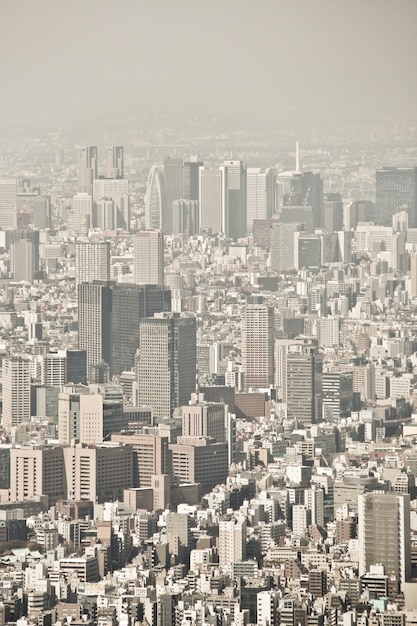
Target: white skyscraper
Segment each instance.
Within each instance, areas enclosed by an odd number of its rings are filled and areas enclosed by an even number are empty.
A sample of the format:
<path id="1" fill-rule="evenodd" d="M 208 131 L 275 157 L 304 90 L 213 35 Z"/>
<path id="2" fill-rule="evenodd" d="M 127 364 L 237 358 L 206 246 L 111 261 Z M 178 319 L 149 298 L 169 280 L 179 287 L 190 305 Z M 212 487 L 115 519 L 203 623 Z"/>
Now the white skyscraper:
<path id="1" fill-rule="evenodd" d="M 110 280 L 110 242 L 103 241 L 89 242 L 77 242 L 75 259 L 76 263 L 76 270 L 75 275 L 76 281 L 76 285 L 87 282 L 91 282 L 95 280 L 106 281 Z"/>
<path id="2" fill-rule="evenodd" d="M 137 234 L 134 239 L 134 284 L 155 284 L 162 285 L 164 282 L 164 240 L 163 233 L 159 230 L 154 230 L 150 231 L 142 231 Z"/>
<path id="3" fill-rule="evenodd" d="M 118 179 L 124 177 L 124 152 L 122 146 L 106 146 L 106 178 L 111 179 Z"/>
<path id="4" fill-rule="evenodd" d="M 93 182 L 98 176 L 97 151 L 97 147 L 93 146 L 81 146 L 79 149 L 79 165 L 78 169 L 79 179 L 79 192 L 86 193 L 92 196 L 93 186 Z"/>
<path id="5" fill-rule="evenodd" d="M 264 303 L 262 297 L 248 298 L 247 303 L 243 310 L 242 319 L 242 358 L 245 374 L 245 384 L 246 388 L 267 388 L 273 384 L 274 380 L 274 308 Z"/>
<path id="6" fill-rule="evenodd" d="M 100 200 L 107 199 L 113 200 L 114 204 L 114 220 L 113 229 L 120 228 L 125 230 L 129 230 L 130 217 L 130 213 L 128 189 L 129 184 L 127 179 L 117 178 L 110 179 L 106 178 L 100 178 L 93 181 L 93 203 L 96 205 Z"/>
<path id="7" fill-rule="evenodd" d="M 164 214 L 166 206 L 164 177 L 162 169 L 157 166 L 153 166 L 149 173 L 145 201 L 145 223 L 147 229 L 161 229 L 164 221 Z"/>
<path id="8" fill-rule="evenodd" d="M 30 421 L 30 364 L 29 359 L 23 356 L 14 355 L 8 357 L 3 360 L 3 398 L 2 425 L 6 433 L 9 435 L 13 427 L 25 421 Z"/>
<path id="9" fill-rule="evenodd" d="M 17 228 L 17 183 L 16 179 L 0 179 L 0 229 L 7 230 L 13 230 Z"/>
<path id="10" fill-rule="evenodd" d="M 231 567 L 233 563 L 239 562 L 245 560 L 246 556 L 246 536 L 247 520 L 242 516 L 237 517 L 227 516 L 219 521 L 219 545 L 218 549 L 219 557 L 219 563 L 220 567 Z"/>
<path id="11" fill-rule="evenodd" d="M 199 207 L 200 215 L 199 217 L 200 229 L 211 230 L 212 234 L 218 234 L 223 232 L 223 169 L 210 169 L 201 167 L 199 171 Z"/>
<path id="12" fill-rule="evenodd" d="M 256 219 L 270 219 L 275 212 L 276 208 L 276 172 L 271 167 L 264 171 L 260 168 L 247 168 L 247 230 L 250 234 L 253 229 L 253 221 Z"/>

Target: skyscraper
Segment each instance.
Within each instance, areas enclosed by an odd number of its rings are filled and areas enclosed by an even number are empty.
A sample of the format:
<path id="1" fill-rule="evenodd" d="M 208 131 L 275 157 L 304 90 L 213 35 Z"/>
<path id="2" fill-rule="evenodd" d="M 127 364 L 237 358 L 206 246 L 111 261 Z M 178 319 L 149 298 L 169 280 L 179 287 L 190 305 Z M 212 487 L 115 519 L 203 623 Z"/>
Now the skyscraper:
<path id="1" fill-rule="evenodd" d="M 196 353 L 196 321 L 194 317 L 182 317 L 178 314 L 172 313 L 158 313 L 152 318 L 141 319 L 139 326 L 139 344 L 137 364 L 138 404 L 152 406 L 154 414 L 157 418 L 171 416 L 175 408 L 187 404 L 195 387 Z"/>
<path id="2" fill-rule="evenodd" d="M 155 284 L 162 285 L 164 282 L 164 238 L 163 233 L 159 230 L 153 230 L 151 231 L 142 231 L 137 234 L 134 239 L 134 252 L 133 271 L 135 284 Z"/>
<path id="3" fill-rule="evenodd" d="M 195 201 L 199 201 L 199 173 L 200 167 L 203 167 L 203 162 L 195 160 L 184 162 L 183 169 L 183 199 L 188 200 Z"/>
<path id="4" fill-rule="evenodd" d="M 219 563 L 220 567 L 231 567 L 233 563 L 244 561 L 246 558 L 246 540 L 247 520 L 243 516 L 235 517 L 228 515 L 219 520 L 219 545 L 218 549 L 219 557 Z"/>
<path id="5" fill-rule="evenodd" d="M 247 206 L 246 189 L 247 185 L 246 180 L 246 165 L 241 161 L 226 161 L 222 167 L 223 171 L 223 196 L 224 200 L 223 213 L 224 234 L 234 240 L 245 237 L 247 233 Z"/>
<path id="6" fill-rule="evenodd" d="M 223 169 L 210 169 L 201 167 L 199 171 L 199 217 L 200 229 L 211 231 L 212 234 L 218 234 L 223 232 Z"/>
<path id="7" fill-rule="evenodd" d="M 283 205 L 288 206 L 299 207 L 303 206 L 312 208 L 314 220 L 314 228 L 322 228 L 324 224 L 323 207 L 323 181 L 320 174 L 311 172 L 299 172 L 293 172 L 290 183 L 290 192 L 284 196 L 284 200 Z"/>
<path id="8" fill-rule="evenodd" d="M 130 220 L 129 191 L 129 184 L 127 179 L 121 178 L 99 178 L 94 181 L 92 186 L 93 190 L 93 209 L 99 201 L 111 199 L 114 203 L 113 229 L 120 228 L 125 230 L 129 230 Z M 99 225 L 95 223 L 94 226 Z"/>
<path id="9" fill-rule="evenodd" d="M 124 177 L 124 151 L 122 146 L 106 146 L 106 178 L 111 179 L 118 179 Z"/>
<path id="10" fill-rule="evenodd" d="M 166 207 L 165 186 L 163 172 L 159 167 L 155 165 L 150 170 L 147 182 L 147 187 L 145 201 L 145 224 L 147 229 L 162 229 Z"/>
<path id="11" fill-rule="evenodd" d="M 389 492 L 372 492 L 358 495 L 358 527 L 359 549 L 359 574 L 363 575 L 369 572 L 370 565 L 383 564 L 387 576 L 396 580 L 399 588 L 401 584 L 410 580 L 411 574 L 410 518 L 410 494 L 401 494 Z"/>
<path id="12" fill-rule="evenodd" d="M 293 345 L 289 346 L 287 356 L 287 362 L 286 383 L 283 390 L 283 400 L 287 405 L 287 415 L 289 419 L 298 419 L 306 424 L 320 422 L 322 411 L 321 407 L 322 371 L 322 356 L 314 346 L 306 344 L 304 345 Z"/>
<path id="13" fill-rule="evenodd" d="M 172 230 L 172 205 L 175 200 L 183 199 L 184 195 L 183 166 L 183 159 L 180 157 L 173 156 L 175 157 L 168 157 L 164 159 L 164 179 L 165 183 L 166 205 L 165 219 L 163 220 L 162 229 L 165 234 L 171 234 Z"/>
<path id="14" fill-rule="evenodd" d="M 81 393 L 60 393 L 58 403 L 58 431 L 60 444 L 66 445 L 70 445 L 72 441 L 76 440 L 81 443 L 88 444 L 95 444 L 103 441 L 103 396 L 98 394 Z"/>
<path id="15" fill-rule="evenodd" d="M 253 388 L 256 389 L 270 387 L 274 381 L 274 310 L 272 306 L 263 303 L 263 297 L 249 297 L 242 313 L 242 353 L 245 376 L 245 389 Z"/>
<path id="16" fill-rule="evenodd" d="M 270 237 L 271 263 L 271 268 L 276 271 L 281 272 L 286 271 L 295 267 L 294 261 L 295 237 L 295 233 L 303 229 L 300 223 L 282 223 L 273 221 Z"/>
<path id="17" fill-rule="evenodd" d="M 112 286 L 112 328 L 111 375 L 119 375 L 125 370 L 132 368 L 134 364 L 135 353 L 139 345 L 139 323 L 141 318 L 151 317 L 157 312 L 169 312 L 171 308 L 171 291 L 163 286 L 151 285 L 137 285 L 117 283 Z"/>
<path id="18" fill-rule="evenodd" d="M 271 168 L 264 170 L 260 168 L 247 168 L 247 232 L 251 233 L 253 229 L 253 223 L 254 219 L 269 219 L 275 214 L 277 194 L 276 195 L 277 183 L 277 179 L 275 170 Z"/>
<path id="19" fill-rule="evenodd" d="M 79 149 L 78 174 L 79 186 L 79 192 L 86 193 L 92 196 L 93 190 L 93 182 L 98 176 L 97 147 L 93 146 L 81 146 Z"/>
<path id="20" fill-rule="evenodd" d="M 17 281 L 26 281 L 31 283 L 34 279 L 35 273 L 34 245 L 32 241 L 23 238 L 11 245 L 11 268 L 14 280 Z"/>
<path id="21" fill-rule="evenodd" d="M 13 427 L 25 421 L 30 421 L 30 366 L 28 358 L 18 355 L 11 355 L 3 360 L 3 392 L 2 425 L 6 433 L 9 435 Z"/>
<path id="22" fill-rule="evenodd" d="M 9 230 L 15 230 L 17 227 L 17 179 L 0 179 L 0 229 Z"/>
<path id="23" fill-rule="evenodd" d="M 112 292 L 110 282 L 97 282 L 90 283 L 82 283 L 78 285 L 78 315 L 79 337 L 78 341 L 80 350 L 86 350 L 87 354 L 87 366 L 89 370 L 91 366 L 97 365 L 104 361 L 109 365 L 111 361 L 112 299 Z"/>
<path id="24" fill-rule="evenodd" d="M 110 242 L 106 241 L 90 241 L 86 242 L 76 242 L 75 260 L 76 264 L 75 273 L 76 285 L 86 282 L 93 282 L 94 280 L 107 281 L 110 279 Z"/>
<path id="25" fill-rule="evenodd" d="M 384 167 L 376 171 L 376 220 L 378 224 L 391 225 L 393 214 L 397 213 L 400 207 L 407 204 L 407 210 L 409 218 L 409 227 L 413 228 L 417 227 L 417 167 Z"/>

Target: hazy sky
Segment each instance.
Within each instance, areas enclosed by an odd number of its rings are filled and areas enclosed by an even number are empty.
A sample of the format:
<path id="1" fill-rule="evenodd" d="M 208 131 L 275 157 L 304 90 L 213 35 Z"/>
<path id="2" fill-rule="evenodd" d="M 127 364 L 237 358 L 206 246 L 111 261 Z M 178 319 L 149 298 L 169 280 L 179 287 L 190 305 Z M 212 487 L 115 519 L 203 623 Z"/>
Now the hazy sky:
<path id="1" fill-rule="evenodd" d="M 21 119 L 26 123 L 42 121 L 60 122 L 108 118 L 154 111 L 171 114 L 223 116 L 234 111 L 251 119 L 275 112 L 279 115 L 311 113 L 317 116 L 329 114 L 368 118 L 378 112 L 417 117 L 417 0 L 0 0 L 0 116 L 3 124 Z"/>

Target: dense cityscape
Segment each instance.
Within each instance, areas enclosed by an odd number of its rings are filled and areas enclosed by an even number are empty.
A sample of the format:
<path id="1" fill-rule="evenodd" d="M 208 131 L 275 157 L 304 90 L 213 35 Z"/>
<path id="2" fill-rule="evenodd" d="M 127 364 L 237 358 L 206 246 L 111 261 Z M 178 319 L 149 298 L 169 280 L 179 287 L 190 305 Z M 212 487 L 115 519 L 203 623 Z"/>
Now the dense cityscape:
<path id="1" fill-rule="evenodd" d="M 321 147 L 314 137 L 304 137 L 304 146 L 284 132 L 275 152 L 251 131 L 225 133 L 215 154 L 207 138 L 195 155 L 182 144 L 198 145 L 204 121 L 190 123 L 187 133 L 170 128 L 149 133 L 149 145 L 141 146 L 134 133 L 127 145 L 74 145 L 61 130 L 45 136 L 26 135 L 22 146 L 12 136 L 3 142 L 0 179 L 2 436 L 0 449 L 1 617 L 3 624 L 168 624 L 404 625 L 416 622 L 417 510 L 416 390 L 417 208 L 416 126 L 376 125 L 365 148 L 358 128 L 348 137 L 328 136 Z M 375 161 L 381 144 L 395 145 L 380 164 Z"/>
<path id="2" fill-rule="evenodd" d="M 95 0 L 60 3 L 49 0 L 1 0 L 0 19 L 0 626 L 417 626 L 417 82 L 417 5 L 411 0 L 283 0 L 200 0 Z"/>

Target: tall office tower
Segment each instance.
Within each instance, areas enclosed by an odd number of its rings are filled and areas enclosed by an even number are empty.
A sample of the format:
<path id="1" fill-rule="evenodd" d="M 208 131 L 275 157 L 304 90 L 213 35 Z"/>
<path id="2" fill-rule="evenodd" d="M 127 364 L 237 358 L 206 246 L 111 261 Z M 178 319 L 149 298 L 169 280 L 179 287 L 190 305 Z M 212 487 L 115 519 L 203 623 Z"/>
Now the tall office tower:
<path id="1" fill-rule="evenodd" d="M 164 237 L 162 231 L 157 230 L 151 231 L 142 231 L 137 234 L 134 239 L 134 251 L 133 268 L 134 284 L 153 284 L 162 285 L 164 282 Z"/>
<path id="2" fill-rule="evenodd" d="M 18 426 L 21 422 L 30 421 L 30 365 L 29 361 L 26 357 L 15 355 L 11 355 L 3 359 L 2 370 L 3 368 L 3 388 L 2 425 L 6 433 L 10 434 L 13 427 Z"/>
<path id="3" fill-rule="evenodd" d="M 124 151 L 122 146 L 106 146 L 106 178 L 111 179 L 115 179 L 124 178 Z"/>
<path id="4" fill-rule="evenodd" d="M 273 222 L 270 237 L 270 255 L 271 269 L 280 272 L 286 271 L 295 267 L 294 262 L 295 234 L 302 229 L 302 225 L 298 223 L 277 223 Z"/>
<path id="5" fill-rule="evenodd" d="M 391 225 L 392 215 L 398 212 L 399 208 L 406 205 L 409 218 L 409 225 L 411 229 L 417 227 L 417 167 L 384 167 L 376 171 L 376 220 L 378 224 Z"/>
<path id="6" fill-rule="evenodd" d="M 416 298 L 417 296 L 417 252 L 413 252 L 411 255 L 411 268 L 410 283 L 410 288 L 409 292 L 411 298 Z"/>
<path id="7" fill-rule="evenodd" d="M 296 269 L 315 268 L 320 268 L 322 264 L 321 261 L 322 252 L 321 243 L 321 238 L 317 235 L 307 235 L 303 233 L 296 232 L 294 236 L 294 265 Z"/>
<path id="8" fill-rule="evenodd" d="M 289 347 L 287 358 L 287 378 L 283 396 L 283 400 L 287 405 L 287 415 L 289 419 L 295 419 L 300 420 L 306 424 L 320 422 L 322 413 L 322 403 L 321 399 L 322 389 L 322 355 L 318 352 L 317 348 L 311 345 L 297 345 Z"/>
<path id="9" fill-rule="evenodd" d="M 226 441 L 225 432 L 225 405 L 222 403 L 217 403 L 205 402 L 203 394 L 201 394 L 197 403 L 188 405 L 182 407 L 182 435 L 188 437 L 210 437 L 214 439 L 219 443 L 223 443 Z"/>
<path id="10" fill-rule="evenodd" d="M 87 384 L 87 356 L 85 350 L 66 350 L 66 363 L 67 367 L 66 372 L 66 383 L 81 384 Z"/>
<path id="11" fill-rule="evenodd" d="M 172 234 L 184 234 L 190 236 L 199 234 L 199 208 L 198 201 L 181 199 L 173 201 L 172 222 Z"/>
<path id="12" fill-rule="evenodd" d="M 348 231 L 356 229 L 358 222 L 369 221 L 376 221 L 376 206 L 374 202 L 367 200 L 359 200 L 353 202 L 344 208 L 344 214 L 343 218 L 344 230 Z"/>
<path id="13" fill-rule="evenodd" d="M 410 494 L 401 494 L 390 492 L 380 492 L 376 491 L 358 495 L 358 528 L 359 550 L 359 572 L 361 576 L 369 572 L 371 565 L 382 564 L 385 570 L 385 575 L 396 580 L 399 592 L 401 584 L 410 580 L 411 576 L 410 514 Z"/>
<path id="14" fill-rule="evenodd" d="M 272 306 L 265 304 L 261 296 L 247 297 L 247 302 L 242 313 L 242 358 L 245 374 L 245 388 L 250 389 L 270 388 L 274 381 L 274 310 Z"/>
<path id="15" fill-rule="evenodd" d="M 85 227 L 86 227 L 86 231 L 93 226 L 93 205 L 92 196 L 86 193 L 78 193 L 73 196 L 73 207 L 74 215 L 78 216 L 79 218 L 84 217 L 86 222 Z"/>
<path id="16" fill-rule="evenodd" d="M 335 422 L 339 421 L 341 417 L 348 417 L 352 411 L 353 405 L 353 371 L 345 372 L 324 372 L 322 375 L 322 400 L 323 420 L 327 422 Z"/>
<path id="17" fill-rule="evenodd" d="M 0 229 L 5 230 L 15 230 L 17 227 L 17 179 L 0 179 Z"/>
<path id="18" fill-rule="evenodd" d="M 94 280 L 107 281 L 110 279 L 110 242 L 106 241 L 97 241 L 95 242 L 90 241 L 86 242 L 77 242 L 75 253 L 75 277 L 77 286 L 82 283 L 93 282 Z"/>
<path id="19" fill-rule="evenodd" d="M 112 292 L 110 283 L 106 282 L 94 282 L 92 283 L 83 283 L 78 285 L 78 323 L 79 331 L 78 346 L 80 350 L 86 350 L 87 354 L 87 366 L 90 373 L 90 366 L 95 366 L 103 362 L 110 364 L 111 360 L 111 329 L 112 307 Z"/>
<path id="20" fill-rule="evenodd" d="M 223 196 L 224 200 L 223 213 L 223 222 L 224 226 L 223 231 L 225 236 L 235 240 L 245 237 L 247 233 L 247 201 L 246 192 L 247 184 L 246 179 L 247 175 L 246 170 L 246 165 L 240 161 L 226 161 L 222 167 L 223 173 Z"/>
<path id="21" fill-rule="evenodd" d="M 112 329 L 111 376 L 119 375 L 124 371 L 134 367 L 135 354 L 139 344 L 139 323 L 141 318 L 151 317 L 158 312 L 171 312 L 171 291 L 163 286 L 151 285 L 137 285 L 117 283 L 112 286 Z"/>
<path id="22" fill-rule="evenodd" d="M 313 484 L 311 488 L 304 490 L 304 504 L 311 513 L 311 523 L 323 527 L 324 525 L 324 490 L 320 487 Z"/>
<path id="23" fill-rule="evenodd" d="M 154 318 L 141 319 L 139 326 L 139 343 L 137 367 L 138 404 L 152 406 L 154 414 L 157 418 L 172 416 L 174 408 L 187 404 L 195 387 L 196 355 L 196 319 L 192 317 L 182 317 L 178 314 L 172 313 L 156 313 Z"/>
<path id="24" fill-rule="evenodd" d="M 190 161 L 184 162 L 183 171 L 183 199 L 188 200 L 195 201 L 199 201 L 199 175 L 200 167 L 203 167 L 203 162 L 196 160 L 192 160 Z"/>
<path id="25" fill-rule="evenodd" d="M 74 441 L 89 445 L 98 443 L 103 440 L 103 396 L 98 394 L 60 393 L 58 401 L 58 431 L 59 443 L 63 445 L 70 445 Z"/>
<path id="26" fill-rule="evenodd" d="M 307 172 L 294 172 L 291 183 L 290 193 L 284 196 L 284 205 L 289 206 L 311 206 L 314 220 L 314 228 L 321 228 L 324 226 L 323 205 L 323 181 L 319 173 Z"/>
<path id="27" fill-rule="evenodd" d="M 235 517 L 228 515 L 220 519 L 219 524 L 219 542 L 218 546 L 219 562 L 220 567 L 231 567 L 233 563 L 244 561 L 246 558 L 246 540 L 247 520 L 244 516 Z"/>
<path id="28" fill-rule="evenodd" d="M 213 234 L 218 234 L 224 232 L 223 219 L 223 169 L 210 169 L 201 167 L 199 171 L 199 210 L 200 214 L 199 219 L 200 229 L 209 231 Z"/>
<path id="29" fill-rule="evenodd" d="M 343 230 L 343 203 L 341 193 L 327 193 L 324 197 L 323 222 L 323 227 L 327 232 L 332 233 Z"/>
<path id="30" fill-rule="evenodd" d="M 173 202 L 184 197 L 183 164 L 183 159 L 180 157 L 168 157 L 164 159 L 164 175 L 165 187 L 166 209 L 163 221 L 162 228 L 164 234 L 172 234 L 172 214 Z"/>
<path id="31" fill-rule="evenodd" d="M 265 170 L 258 168 L 247 168 L 247 232 L 252 234 L 254 219 L 269 219 L 276 213 L 277 199 L 277 179 L 276 172 L 272 167 Z"/>
<path id="32" fill-rule="evenodd" d="M 129 184 L 128 179 L 120 178 L 100 178 L 93 181 L 93 211 L 99 201 L 104 199 L 109 200 L 113 200 L 114 206 L 113 229 L 120 228 L 124 230 L 129 230 L 130 222 L 129 189 Z"/>
<path id="33" fill-rule="evenodd" d="M 33 282 L 35 274 L 34 255 L 34 246 L 31 240 L 22 239 L 12 244 L 11 249 L 11 271 L 15 281 L 22 281 Z"/>
<path id="34" fill-rule="evenodd" d="M 115 214 L 115 204 L 113 200 L 109 198 L 103 198 L 94 203 L 94 207 L 93 212 L 94 213 L 93 222 L 94 227 L 102 231 L 112 231 L 116 229 L 117 217 Z"/>
<path id="35" fill-rule="evenodd" d="M 163 173 L 162 169 L 156 165 L 151 168 L 148 176 L 145 203 L 145 223 L 146 229 L 162 229 L 166 208 L 165 185 Z"/>
<path id="36" fill-rule="evenodd" d="M 79 192 L 86 193 L 92 196 L 93 192 L 93 182 L 98 176 L 97 146 L 81 146 L 79 149 L 78 176 L 79 186 Z"/>
<path id="37" fill-rule="evenodd" d="M 276 388 L 278 397 L 281 399 L 286 398 L 287 368 L 287 356 L 290 346 L 293 345 L 301 344 L 303 340 L 285 339 L 276 339 L 274 345 L 274 366 L 275 370 L 274 375 L 274 384 Z"/>
<path id="38" fill-rule="evenodd" d="M 60 387 L 66 384 L 67 380 L 67 363 L 66 352 L 63 350 L 58 350 L 60 351 L 47 353 L 43 358 L 39 357 L 41 359 L 41 384 L 50 387 Z"/>

